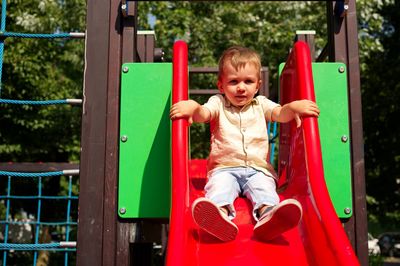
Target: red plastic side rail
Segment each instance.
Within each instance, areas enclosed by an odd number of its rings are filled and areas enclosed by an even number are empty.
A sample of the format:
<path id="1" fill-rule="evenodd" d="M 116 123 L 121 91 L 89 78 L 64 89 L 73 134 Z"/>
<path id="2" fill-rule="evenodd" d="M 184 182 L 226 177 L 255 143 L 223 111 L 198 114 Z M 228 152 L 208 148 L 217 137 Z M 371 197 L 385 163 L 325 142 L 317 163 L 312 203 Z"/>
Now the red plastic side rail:
<path id="1" fill-rule="evenodd" d="M 166 265 L 175 266 L 185 265 L 185 255 L 183 252 L 187 243 L 187 232 L 183 229 L 187 227 L 185 217 L 187 217 L 186 213 L 189 209 L 189 205 L 188 150 L 188 124 L 186 119 L 177 119 L 172 122 L 172 193 L 170 221 L 168 244 L 166 261 Z M 188 51 L 187 44 L 182 41 L 176 41 L 173 47 L 173 78 L 172 101 L 173 104 L 182 100 L 188 100 Z"/>
<path id="2" fill-rule="evenodd" d="M 326 255 L 325 265 L 359 265 L 359 262 L 355 254 L 339 219 L 336 214 L 325 183 L 320 141 L 317 119 L 313 117 L 303 118 L 303 137 L 305 152 L 305 158 L 311 192 L 310 197 L 314 198 L 315 206 L 315 211 L 320 220 L 320 224 L 323 226 L 324 236 L 323 236 L 333 249 L 328 251 L 332 253 Z M 287 93 L 282 95 L 281 104 L 295 100 L 302 99 L 307 99 L 315 101 L 315 97 L 310 56 L 309 49 L 306 43 L 300 41 L 296 42 L 286 63 L 282 75 L 286 77 L 291 76 L 293 80 L 280 81 L 291 88 L 284 91 Z M 318 252 L 321 260 L 319 261 L 324 261 L 324 252 Z M 310 245 L 321 245 L 313 240 Z M 328 263 L 332 258 L 336 261 Z M 296 133 L 292 130 L 292 135 Z"/>

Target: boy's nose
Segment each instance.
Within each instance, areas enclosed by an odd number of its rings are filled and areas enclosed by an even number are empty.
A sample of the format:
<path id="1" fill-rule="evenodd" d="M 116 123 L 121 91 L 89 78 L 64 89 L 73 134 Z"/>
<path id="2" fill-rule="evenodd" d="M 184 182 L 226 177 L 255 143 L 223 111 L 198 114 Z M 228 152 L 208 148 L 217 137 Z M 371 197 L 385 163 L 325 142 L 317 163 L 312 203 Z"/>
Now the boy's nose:
<path id="1" fill-rule="evenodd" d="M 237 87 L 237 91 L 239 92 L 243 92 L 245 89 L 245 87 L 243 83 L 239 83 Z"/>

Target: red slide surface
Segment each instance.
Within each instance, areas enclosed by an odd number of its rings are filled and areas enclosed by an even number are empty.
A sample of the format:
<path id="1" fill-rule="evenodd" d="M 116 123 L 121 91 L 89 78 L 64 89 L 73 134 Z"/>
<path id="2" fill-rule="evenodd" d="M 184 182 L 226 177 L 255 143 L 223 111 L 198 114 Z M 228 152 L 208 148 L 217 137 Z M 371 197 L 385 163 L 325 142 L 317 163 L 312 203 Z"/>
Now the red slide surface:
<path id="1" fill-rule="evenodd" d="M 280 198 L 294 198 L 301 202 L 303 209 L 303 216 L 300 224 L 272 241 L 262 242 L 255 239 L 253 235 L 253 227 L 255 223 L 251 215 L 251 207 L 249 201 L 240 197 L 234 202 L 238 217 L 233 221 L 238 225 L 239 231 L 238 236 L 234 241 L 223 243 L 200 230 L 194 223 L 191 216 L 191 204 L 195 199 L 204 195 L 203 189 L 206 181 L 206 160 L 189 160 L 188 149 L 188 135 L 187 122 L 184 118 L 172 122 L 172 202 L 166 266 L 208 265 L 320 265 L 359 265 L 358 260 L 345 233 L 332 205 L 324 180 L 323 165 L 321 153 L 317 118 L 304 118 L 301 128 L 296 128 L 294 121 L 280 126 L 279 177 Z M 315 100 L 310 57 L 308 46 L 302 42 L 296 42 L 288 58 L 281 76 L 281 105 L 297 99 L 306 99 Z M 188 98 L 187 44 L 179 40 L 174 46 L 173 69 L 174 67 L 173 103 Z"/>

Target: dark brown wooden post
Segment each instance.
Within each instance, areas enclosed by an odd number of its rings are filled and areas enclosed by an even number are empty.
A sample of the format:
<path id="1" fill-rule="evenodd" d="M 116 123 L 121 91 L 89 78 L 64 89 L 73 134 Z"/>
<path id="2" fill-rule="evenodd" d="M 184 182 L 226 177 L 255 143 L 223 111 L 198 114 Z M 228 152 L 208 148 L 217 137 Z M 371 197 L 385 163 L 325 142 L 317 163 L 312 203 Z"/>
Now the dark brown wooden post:
<path id="1" fill-rule="evenodd" d="M 259 90 L 259 94 L 268 97 L 270 96 L 269 89 L 269 71 L 268 67 L 262 67 L 261 74 L 262 84 Z"/>
<path id="2" fill-rule="evenodd" d="M 155 35 L 154 31 L 138 31 L 137 36 L 137 48 L 138 60 L 136 61 L 143 62 L 153 62 L 154 60 Z"/>
<path id="3" fill-rule="evenodd" d="M 315 62 L 315 31 L 313 30 L 297 30 L 296 33 L 295 41 L 302 41 L 308 44 L 308 45 L 310 49 L 311 61 Z"/>
<path id="4" fill-rule="evenodd" d="M 103 200 L 105 184 L 105 173 L 104 168 L 105 162 L 106 146 L 105 142 L 106 136 L 106 124 L 108 75 L 109 29 L 109 18 L 111 6 L 109 1 L 105 0 L 96 1 L 90 0 L 87 3 L 87 23 L 85 55 L 86 59 L 86 69 L 84 85 L 84 101 L 83 105 L 81 147 L 82 148 L 80 166 L 80 190 L 78 223 L 77 250 L 77 265 L 103 265 L 102 259 L 103 245 L 103 229 L 104 206 Z M 114 242 L 111 238 L 109 241 Z"/>
<path id="5" fill-rule="evenodd" d="M 122 5 L 126 4 L 129 11 L 125 16 L 122 16 L 122 24 L 119 32 L 122 34 L 122 45 L 116 41 L 114 49 L 122 49 L 122 57 L 120 61 L 115 61 L 115 65 L 111 66 L 117 71 L 111 75 L 115 80 L 116 87 L 110 87 L 111 91 L 116 91 L 116 96 L 115 101 L 109 101 L 110 108 L 113 112 L 112 121 L 107 131 L 112 139 L 110 150 L 110 161 L 109 166 L 110 176 L 109 178 L 113 186 L 113 190 L 108 199 L 106 197 L 105 201 L 110 200 L 114 201 L 112 210 L 109 214 L 116 225 L 116 249 L 113 255 L 114 257 L 114 264 L 109 265 L 117 265 L 126 266 L 130 265 L 130 258 L 129 245 L 131 238 L 135 236 L 136 232 L 136 224 L 121 221 L 117 218 L 118 176 L 118 158 L 119 120 L 119 111 L 120 107 L 119 102 L 120 89 L 121 65 L 127 62 L 134 62 L 138 61 L 137 54 L 137 1 L 122 1 Z M 103 256 L 107 257 L 107 250 L 103 250 Z"/>
<path id="6" fill-rule="evenodd" d="M 84 88 L 84 100 L 82 120 L 82 135 L 81 139 L 82 147 L 80 167 L 80 189 L 77 258 L 77 265 L 129 265 L 129 246 L 130 224 L 123 224 L 118 222 L 117 213 L 117 182 L 119 115 L 119 105 L 120 71 L 122 63 L 136 60 L 136 2 L 129 2 L 117 0 L 87 0 L 86 66 Z M 129 4 L 130 13 L 123 17 L 121 8 L 122 4 Z"/>
<path id="7" fill-rule="evenodd" d="M 360 76 L 357 26 L 356 7 L 355 0 L 348 1 L 327 1 L 327 12 L 329 40 L 328 47 L 329 61 L 342 62 L 347 65 L 348 89 L 350 117 L 351 141 L 352 174 L 353 196 L 353 215 L 348 221 L 344 221 L 344 227 L 362 265 L 368 265 L 367 228 L 366 194 L 365 187 L 364 153 L 363 148 L 362 110 L 361 99 Z"/>

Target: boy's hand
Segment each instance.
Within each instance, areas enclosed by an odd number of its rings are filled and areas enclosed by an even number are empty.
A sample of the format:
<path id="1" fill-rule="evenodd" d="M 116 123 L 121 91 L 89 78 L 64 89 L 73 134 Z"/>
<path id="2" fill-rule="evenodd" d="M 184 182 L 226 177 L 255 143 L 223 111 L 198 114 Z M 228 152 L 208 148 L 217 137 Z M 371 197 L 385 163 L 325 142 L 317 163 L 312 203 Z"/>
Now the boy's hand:
<path id="1" fill-rule="evenodd" d="M 297 100 L 299 101 L 294 101 L 290 103 L 289 102 L 290 110 L 293 112 L 297 127 L 301 127 L 301 118 L 299 117 L 306 116 L 311 116 L 318 117 L 320 113 L 320 111 L 316 103 L 312 101 L 308 100 Z"/>
<path id="2" fill-rule="evenodd" d="M 199 106 L 199 104 L 194 101 L 190 100 L 186 100 L 188 101 L 181 101 L 171 106 L 170 111 L 170 119 L 173 120 L 181 118 L 187 118 L 190 126 L 193 122 L 193 115 L 196 110 Z"/>

